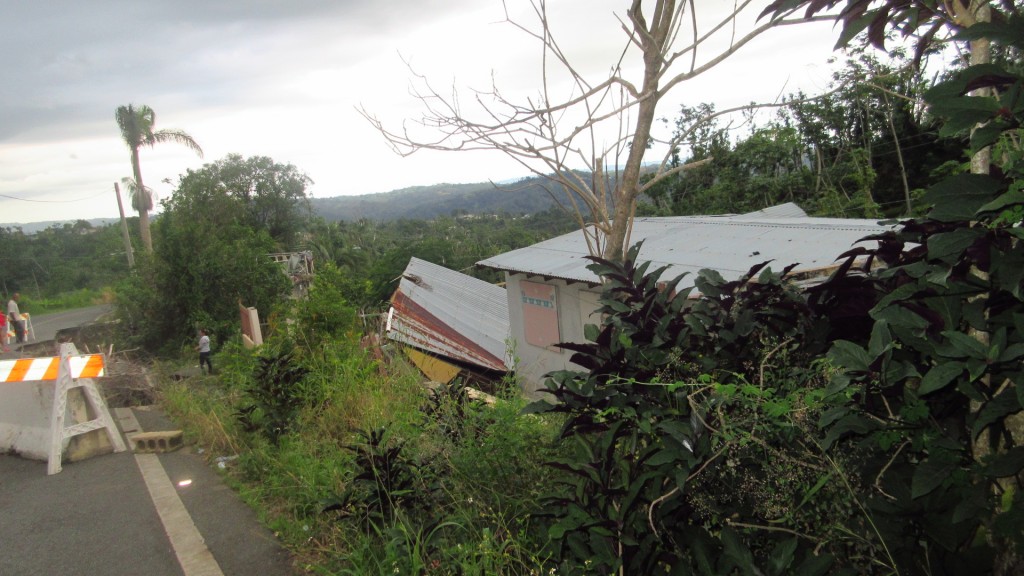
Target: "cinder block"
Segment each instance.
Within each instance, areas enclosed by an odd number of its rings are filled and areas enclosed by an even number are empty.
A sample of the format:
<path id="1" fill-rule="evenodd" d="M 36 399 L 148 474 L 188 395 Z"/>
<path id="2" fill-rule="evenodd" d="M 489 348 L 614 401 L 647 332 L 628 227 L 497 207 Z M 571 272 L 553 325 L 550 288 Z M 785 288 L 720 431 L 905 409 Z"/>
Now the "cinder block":
<path id="1" fill-rule="evenodd" d="M 129 439 L 134 453 L 157 453 L 175 451 L 183 446 L 183 433 L 180 429 L 171 431 L 145 432 L 129 435 Z"/>

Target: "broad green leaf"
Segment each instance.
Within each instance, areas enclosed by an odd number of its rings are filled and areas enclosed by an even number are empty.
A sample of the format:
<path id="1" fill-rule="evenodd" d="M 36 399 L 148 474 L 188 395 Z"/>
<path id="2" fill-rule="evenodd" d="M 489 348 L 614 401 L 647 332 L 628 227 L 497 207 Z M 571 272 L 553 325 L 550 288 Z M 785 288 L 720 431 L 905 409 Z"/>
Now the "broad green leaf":
<path id="1" fill-rule="evenodd" d="M 899 287 L 885 295 L 871 311 L 873 317 L 875 317 L 876 311 L 880 311 L 894 303 L 912 298 L 916 293 L 923 289 L 916 283 L 908 283 Z"/>
<path id="2" fill-rule="evenodd" d="M 544 400 L 539 400 L 531 403 L 524 407 L 521 412 L 523 414 L 535 414 L 544 413 L 552 411 L 555 407 L 554 405 Z"/>
<path id="3" fill-rule="evenodd" d="M 692 540 L 689 547 L 697 563 L 698 569 L 703 576 L 717 576 L 717 572 L 714 568 L 714 562 L 711 551 L 708 548 L 708 544 L 705 538 L 697 537 Z"/>
<path id="4" fill-rule="evenodd" d="M 918 314 L 902 306 L 889 306 L 873 313 L 873 317 L 879 321 L 883 321 L 895 327 L 903 327 L 915 330 L 922 330 L 929 327 L 928 321 Z"/>
<path id="5" fill-rule="evenodd" d="M 987 485 L 980 483 L 966 489 L 962 494 L 964 494 L 954 510 L 952 518 L 952 522 L 956 524 L 972 518 L 978 517 L 988 509 L 988 504 Z"/>
<path id="6" fill-rule="evenodd" d="M 1022 407 L 1016 392 L 1016 390 L 1006 389 L 984 404 L 979 412 L 972 426 L 972 438 L 976 439 L 983 430 L 992 424 L 1003 419 L 1007 416 L 1021 411 Z"/>
<path id="7" fill-rule="evenodd" d="M 921 396 L 943 388 L 948 385 L 961 374 L 963 373 L 964 367 L 964 363 L 953 361 L 949 361 L 933 366 L 924 377 L 921 382 L 918 392 Z"/>
<path id="8" fill-rule="evenodd" d="M 677 420 L 667 420 L 658 424 L 658 428 L 681 444 L 685 444 L 692 441 L 693 432 L 689 423 Z"/>
<path id="9" fill-rule="evenodd" d="M 888 351 L 892 345 L 892 336 L 885 321 L 876 321 L 872 329 L 867 352 L 869 357 L 876 357 L 880 356 Z"/>
<path id="10" fill-rule="evenodd" d="M 831 408 L 825 411 L 819 418 L 818 424 L 820 428 L 826 428 L 850 413 L 850 408 L 843 406 L 838 406 L 840 407 Z"/>
<path id="11" fill-rule="evenodd" d="M 983 359 L 968 359 L 965 364 L 967 368 L 970 382 L 975 382 L 977 381 L 988 372 L 988 363 Z"/>
<path id="12" fill-rule="evenodd" d="M 927 239 L 928 258 L 946 260 L 953 262 L 959 259 L 963 252 L 979 238 L 984 235 L 984 231 L 979 229 L 961 228 L 952 232 L 935 234 Z"/>
<path id="13" fill-rule="evenodd" d="M 1000 353 L 998 360 L 1000 362 L 1008 362 L 1016 360 L 1022 356 L 1024 356 L 1024 343 L 1017 343 L 1009 346 Z"/>
<path id="14" fill-rule="evenodd" d="M 768 564 L 769 574 L 776 576 L 783 576 L 789 573 L 789 568 L 793 561 L 795 552 L 798 545 L 798 540 L 795 536 L 777 544 L 768 558 Z"/>
<path id="15" fill-rule="evenodd" d="M 829 447 L 837 440 L 850 433 L 858 435 L 864 435 L 877 429 L 879 425 L 876 421 L 857 414 L 849 414 L 838 421 L 829 430 L 823 442 L 825 447 Z"/>
<path id="16" fill-rule="evenodd" d="M 795 572 L 796 576 L 823 576 L 831 569 L 834 562 L 834 557 L 830 554 L 826 554 L 816 555 L 812 553 L 800 565 Z"/>
<path id="17" fill-rule="evenodd" d="M 912 479 L 911 492 L 912 499 L 916 499 L 931 493 L 941 485 L 957 467 L 955 462 L 946 462 L 933 457 L 917 465 Z"/>
<path id="18" fill-rule="evenodd" d="M 881 370 L 882 380 L 886 385 L 895 385 L 900 383 L 909 378 L 920 378 L 920 375 L 913 363 L 905 361 L 893 359 L 886 359 L 883 363 Z"/>
<path id="19" fill-rule="evenodd" d="M 848 370 L 864 372 L 869 370 L 869 366 L 873 359 L 864 348 L 852 342 L 844 340 L 836 340 L 828 353 L 828 357 L 835 364 L 847 368 Z"/>
<path id="20" fill-rule="evenodd" d="M 996 180 L 986 175 L 970 174 L 960 174 L 943 180 L 929 188 L 922 198 L 923 202 L 934 205 L 928 216 L 936 220 L 948 222 L 971 220 L 979 208 L 991 201 L 1002 185 Z"/>
<path id="21" fill-rule="evenodd" d="M 972 155 L 985 148 L 995 143 L 1007 128 L 1003 122 L 993 121 L 989 121 L 981 125 L 973 127 L 970 136 L 970 152 Z"/>
<path id="22" fill-rule="evenodd" d="M 1011 82 L 1016 79 L 1000 65 L 991 63 L 974 64 L 956 73 L 953 78 L 939 83 L 926 91 L 924 95 L 925 100 L 932 106 L 942 106 L 946 103 L 955 101 L 963 97 L 967 92 L 972 81 L 988 77 L 995 78 L 1001 78 Z"/>
<path id="23" fill-rule="evenodd" d="M 754 576 L 758 572 L 755 567 L 753 555 L 749 549 L 744 544 L 737 533 L 730 528 L 726 527 L 721 531 L 721 540 L 723 544 L 725 556 L 745 575 Z"/>
<path id="24" fill-rule="evenodd" d="M 1012 14 L 1007 18 L 989 22 L 980 22 L 958 31 L 954 38 L 958 40 L 970 40 L 984 38 L 1004 44 L 1014 46 L 1020 49 L 1024 49 L 1024 18 Z"/>
<path id="25" fill-rule="evenodd" d="M 941 116 L 945 117 L 946 121 L 940 129 L 940 135 L 951 137 L 972 129 L 978 124 L 988 121 L 997 113 L 1000 107 L 997 98 L 987 97 L 964 96 L 945 102 L 940 106 L 932 106 L 932 111 Z"/>
<path id="26" fill-rule="evenodd" d="M 985 469 L 986 475 L 993 478 L 1004 478 L 1014 476 L 1020 473 L 1024 468 L 1024 446 L 1017 446 L 1003 453 L 995 455 L 987 465 Z"/>
<path id="27" fill-rule="evenodd" d="M 939 353 L 945 356 L 953 358 L 967 358 L 983 360 L 987 358 L 987 349 L 984 343 L 972 336 L 961 332 L 950 330 L 942 331 L 942 335 L 949 341 L 938 348 Z"/>
<path id="28" fill-rule="evenodd" d="M 656 467 L 681 460 L 681 454 L 675 449 L 662 449 L 646 460 L 645 465 L 651 467 Z"/>

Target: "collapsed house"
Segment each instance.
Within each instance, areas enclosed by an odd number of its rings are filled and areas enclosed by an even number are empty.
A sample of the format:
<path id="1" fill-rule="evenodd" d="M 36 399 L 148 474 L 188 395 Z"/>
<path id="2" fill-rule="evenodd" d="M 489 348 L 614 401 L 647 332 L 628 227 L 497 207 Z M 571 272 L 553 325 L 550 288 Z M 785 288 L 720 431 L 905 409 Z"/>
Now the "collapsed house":
<path id="1" fill-rule="evenodd" d="M 561 342 L 585 342 L 584 325 L 601 323 L 596 313 L 602 288 L 601 279 L 586 267 L 592 264 L 583 232 L 577 231 L 483 260 L 476 265 L 504 272 L 505 288 L 412 257 L 392 300 L 387 323 L 387 337 L 407 345 L 407 354 L 432 381 L 449 382 L 459 374 L 475 371 L 496 375 L 514 369 L 526 393 L 532 396 L 541 388 L 545 375 L 554 370 L 581 368 L 569 362 L 571 354 L 555 345 Z M 867 237 L 891 228 L 874 220 L 810 217 L 795 204 L 789 203 L 742 215 L 635 218 L 631 235 L 632 243 L 643 241 L 638 260 L 652 262 L 651 270 L 665 265 L 664 280 L 688 273 L 677 288 L 691 287 L 700 269 L 714 269 L 727 280 L 737 280 L 753 266 L 768 261 L 774 271 L 796 264 L 790 274 L 811 283 L 822 280 L 836 267 L 836 258 Z"/>
<path id="2" fill-rule="evenodd" d="M 644 241 L 637 260 L 651 262 L 651 270 L 666 265 L 665 280 L 689 273 L 679 285 L 679 289 L 690 287 L 701 269 L 714 269 L 727 280 L 737 280 L 754 265 L 769 261 L 771 269 L 778 271 L 791 264 L 797 264 L 790 274 L 811 280 L 823 280 L 836 264 L 835 259 L 866 237 L 889 229 L 875 220 L 808 217 L 799 207 L 790 203 L 743 215 L 635 218 L 630 242 Z M 540 387 L 546 374 L 555 370 L 580 368 L 569 361 L 571 353 L 555 346 L 560 342 L 585 342 L 584 325 L 601 323 L 596 313 L 602 280 L 586 267 L 591 264 L 586 241 L 580 230 L 480 261 L 476 264 L 504 272 L 511 338 L 516 344 L 517 362 L 515 369 L 527 393 L 532 396 Z"/>
<path id="3" fill-rule="evenodd" d="M 386 335 L 389 339 L 406 345 L 405 353 L 431 380 L 446 384 L 459 375 L 479 374 L 497 376 L 508 372 L 509 322 L 507 296 L 504 288 L 414 257 L 409 262 L 392 297 L 386 324 Z"/>

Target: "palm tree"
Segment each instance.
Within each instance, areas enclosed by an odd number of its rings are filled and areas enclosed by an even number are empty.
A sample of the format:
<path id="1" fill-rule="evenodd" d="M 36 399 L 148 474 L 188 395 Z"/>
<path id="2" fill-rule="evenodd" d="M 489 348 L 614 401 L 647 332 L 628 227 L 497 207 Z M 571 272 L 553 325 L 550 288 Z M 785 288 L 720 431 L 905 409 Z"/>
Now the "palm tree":
<path id="1" fill-rule="evenodd" d="M 115 117 L 125 143 L 131 151 L 131 160 L 135 183 L 133 187 L 129 187 L 129 192 L 134 188 L 136 193 L 132 194 L 132 206 L 139 212 L 140 218 L 139 226 L 141 239 L 147 252 L 152 253 L 152 243 L 149 222 L 149 211 L 153 208 L 152 197 L 148 189 L 143 183 L 140 166 L 139 149 L 143 146 L 153 147 L 156 143 L 175 142 L 184 145 L 193 150 L 202 158 L 203 154 L 202 149 L 194 139 L 184 131 L 167 129 L 154 132 L 155 113 L 149 106 L 141 105 L 137 108 L 130 104 L 116 108 Z"/>
<path id="2" fill-rule="evenodd" d="M 138 212 L 146 211 L 147 213 L 153 209 L 156 196 L 154 192 L 149 186 L 145 186 L 143 193 L 140 193 L 135 179 L 130 177 L 122 177 L 121 184 L 125 189 L 129 197 L 132 209 Z"/>

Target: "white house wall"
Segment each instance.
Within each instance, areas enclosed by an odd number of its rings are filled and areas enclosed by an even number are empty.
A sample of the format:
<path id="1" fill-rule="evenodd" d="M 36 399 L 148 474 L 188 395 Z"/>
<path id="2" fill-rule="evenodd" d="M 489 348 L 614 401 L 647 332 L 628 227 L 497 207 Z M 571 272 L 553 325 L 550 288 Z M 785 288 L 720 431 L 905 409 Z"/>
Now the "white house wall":
<path id="1" fill-rule="evenodd" d="M 506 273 L 506 286 L 508 297 L 511 334 L 517 346 L 515 353 L 515 369 L 525 393 L 534 399 L 545 396 L 537 391 L 542 389 L 545 375 L 553 371 L 567 369 L 583 369 L 569 361 L 572 352 L 564 351 L 554 346 L 542 347 L 529 344 L 526 337 L 525 308 L 522 285 L 524 281 L 554 286 L 560 342 L 585 343 L 583 327 L 586 323 L 596 324 L 600 322 L 594 315 L 598 302 L 598 293 L 589 285 L 581 283 L 570 283 L 556 279 L 549 280 L 534 276 Z"/>

